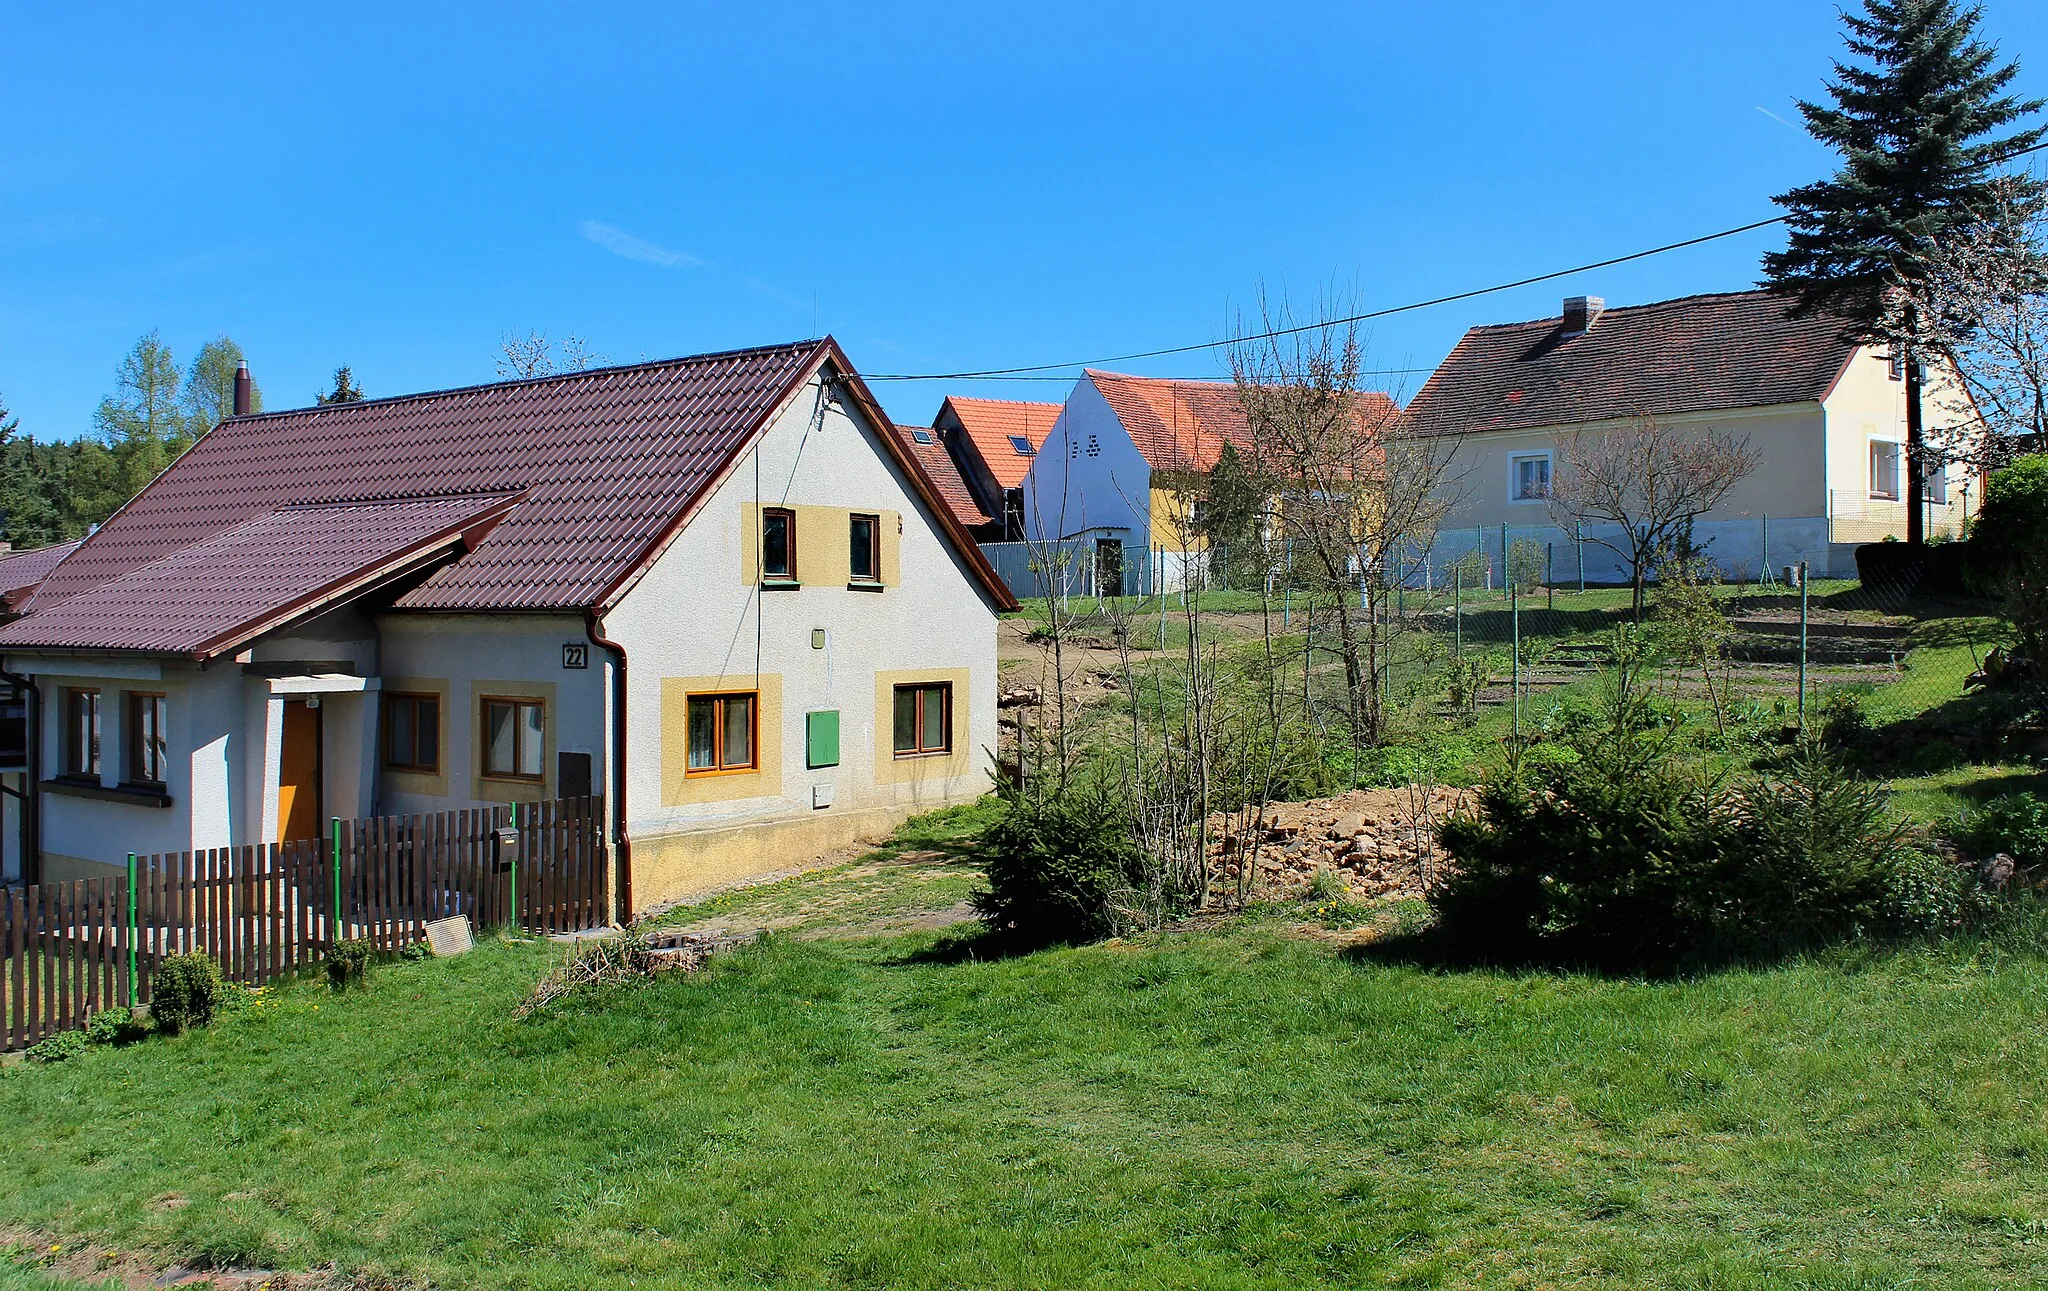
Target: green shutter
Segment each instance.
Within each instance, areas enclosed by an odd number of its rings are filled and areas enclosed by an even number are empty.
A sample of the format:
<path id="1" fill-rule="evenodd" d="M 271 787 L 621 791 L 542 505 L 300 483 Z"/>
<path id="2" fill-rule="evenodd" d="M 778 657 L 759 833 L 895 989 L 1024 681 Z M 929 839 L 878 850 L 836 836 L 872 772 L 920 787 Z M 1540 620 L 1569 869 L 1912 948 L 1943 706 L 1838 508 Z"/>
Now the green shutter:
<path id="1" fill-rule="evenodd" d="M 809 768 L 833 767 L 839 765 L 839 712 L 835 710 L 807 713 L 807 764 Z"/>

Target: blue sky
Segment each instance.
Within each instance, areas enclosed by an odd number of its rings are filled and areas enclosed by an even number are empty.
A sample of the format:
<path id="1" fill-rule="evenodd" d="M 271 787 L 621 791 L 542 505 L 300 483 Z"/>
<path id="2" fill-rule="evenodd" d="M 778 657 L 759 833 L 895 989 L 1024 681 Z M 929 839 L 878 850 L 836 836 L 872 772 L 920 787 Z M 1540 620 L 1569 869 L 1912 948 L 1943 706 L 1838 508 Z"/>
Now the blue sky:
<path id="1" fill-rule="evenodd" d="M 8 2 L 0 10 L 7 85 L 0 120 L 0 398 L 38 438 L 79 434 L 135 337 L 157 327 L 181 360 L 221 331 L 243 343 L 271 407 L 305 404 L 343 361 L 372 396 L 488 381 L 505 332 L 579 333 L 615 363 L 833 333 L 867 372 L 918 373 L 1071 361 L 1218 338 L 1260 291 L 1377 308 L 1543 272 L 1770 216 L 1769 195 L 1830 169 L 1830 158 L 1795 128 L 1794 98 L 1817 93 L 1840 38 L 1828 0 L 1719 0 L 1690 3 L 1098 4 L 1080 5 L 395 5 L 112 8 Z M 1471 324 L 1544 316 L 1581 291 L 1624 303 L 1750 285 L 1773 230 L 1614 269 L 1386 320 L 1371 333 L 1375 367 L 1428 369 Z M 2048 96 L 2048 4 L 1988 0 L 1986 31 L 2023 64 L 2023 88 Z M 877 383 L 897 419 L 927 420 L 944 392 L 1057 400 L 1059 383 Z M 1217 376 L 1219 359 L 1200 354 L 1125 365 L 1157 375 Z M 1390 373 L 1382 384 L 1411 393 L 1423 375 Z"/>

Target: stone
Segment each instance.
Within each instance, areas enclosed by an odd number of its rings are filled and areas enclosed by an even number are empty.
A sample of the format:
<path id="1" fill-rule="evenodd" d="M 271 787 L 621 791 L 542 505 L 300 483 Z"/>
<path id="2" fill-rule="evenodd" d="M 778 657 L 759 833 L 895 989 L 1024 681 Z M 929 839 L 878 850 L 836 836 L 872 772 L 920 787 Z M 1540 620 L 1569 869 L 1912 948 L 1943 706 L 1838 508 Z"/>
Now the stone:
<path id="1" fill-rule="evenodd" d="M 472 931 L 467 917 L 459 915 L 426 924 L 424 929 L 430 951 L 437 957 L 447 957 L 465 953 L 473 948 Z"/>

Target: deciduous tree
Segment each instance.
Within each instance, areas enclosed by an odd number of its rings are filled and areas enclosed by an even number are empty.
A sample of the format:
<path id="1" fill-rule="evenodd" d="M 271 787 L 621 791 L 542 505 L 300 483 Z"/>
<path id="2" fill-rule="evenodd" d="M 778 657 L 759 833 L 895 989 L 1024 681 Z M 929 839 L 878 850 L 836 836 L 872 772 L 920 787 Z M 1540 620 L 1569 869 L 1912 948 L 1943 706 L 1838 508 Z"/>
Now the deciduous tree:
<path id="1" fill-rule="evenodd" d="M 1717 506 L 1734 486 L 1754 471 L 1760 458 L 1745 439 L 1714 431 L 1678 432 L 1649 417 L 1641 417 L 1624 427 L 1607 431 L 1579 430 L 1565 440 L 1563 468 L 1552 481 L 1550 507 L 1560 524 L 1615 552 L 1630 567 L 1635 617 L 1641 622 L 1647 582 L 1659 561 L 1676 551 L 1698 517 Z M 1602 536 L 1608 529 L 1619 529 L 1618 535 Z"/>

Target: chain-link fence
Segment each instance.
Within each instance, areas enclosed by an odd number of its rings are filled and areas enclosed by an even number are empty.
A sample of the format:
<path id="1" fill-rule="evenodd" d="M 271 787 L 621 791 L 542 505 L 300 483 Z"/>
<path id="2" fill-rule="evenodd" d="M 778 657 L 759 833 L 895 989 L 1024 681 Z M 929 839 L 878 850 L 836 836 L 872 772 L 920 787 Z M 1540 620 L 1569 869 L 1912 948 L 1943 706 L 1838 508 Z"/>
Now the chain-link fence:
<path id="1" fill-rule="evenodd" d="M 1847 704 L 1878 725 L 1919 716 L 1960 700 L 2007 633 L 1988 604 L 1911 579 L 1828 577 L 1817 560 L 1778 564 L 1775 555 L 1802 550 L 1798 532 L 1757 528 L 1755 544 L 1732 571 L 1714 559 L 1693 559 L 1678 577 L 1647 577 L 1639 597 L 1609 545 L 1503 529 L 1449 536 L 1383 576 L 1361 576 L 1347 595 L 1373 644 L 1365 653 L 1387 741 L 1459 724 L 1482 735 L 1540 737 L 1577 701 L 1593 702 L 1622 630 L 1652 643 L 1664 699 L 1689 719 L 1732 733 L 1812 725 Z M 1185 571 L 1187 587 L 1153 593 L 1162 617 L 1186 594 L 1204 596 L 1220 633 L 1258 613 L 1300 650 L 1304 693 L 1341 691 L 1347 683 L 1334 656 L 1335 607 L 1285 550 L 1238 558 L 1219 546 Z M 1827 550 L 1824 530 L 1814 534 L 1821 557 L 1855 569 L 1854 551 Z"/>

